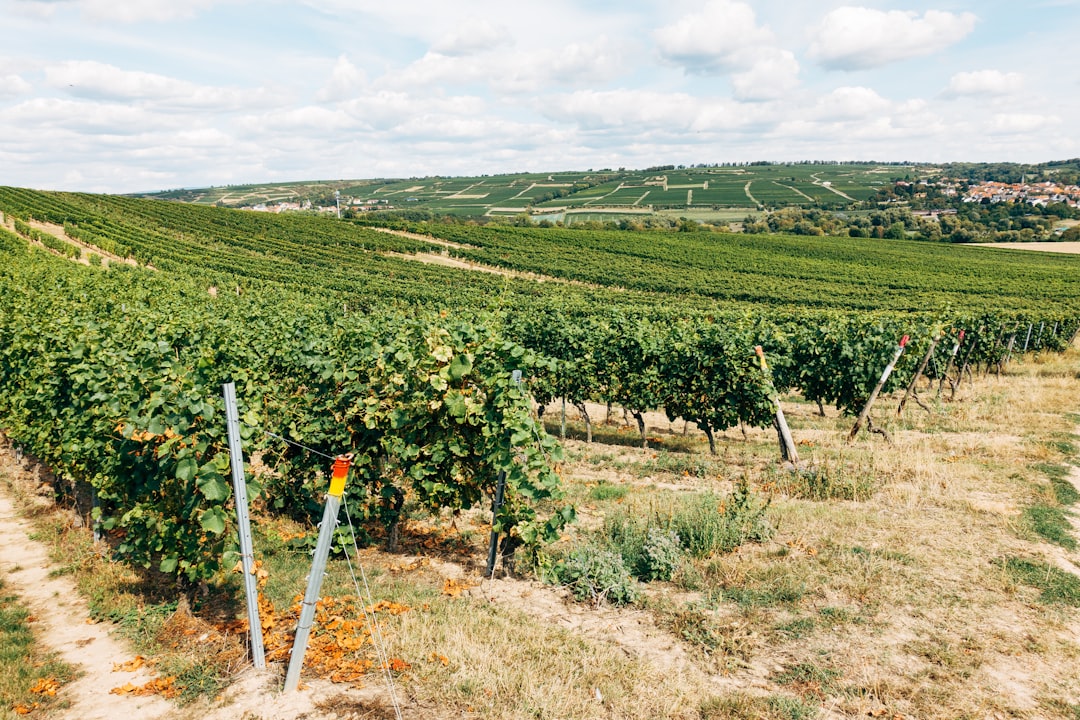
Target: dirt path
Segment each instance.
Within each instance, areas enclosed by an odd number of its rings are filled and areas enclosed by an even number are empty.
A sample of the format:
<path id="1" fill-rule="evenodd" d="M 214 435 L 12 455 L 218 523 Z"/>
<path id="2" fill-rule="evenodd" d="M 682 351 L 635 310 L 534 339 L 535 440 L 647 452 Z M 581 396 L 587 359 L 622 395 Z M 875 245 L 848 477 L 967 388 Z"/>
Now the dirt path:
<path id="1" fill-rule="evenodd" d="M 418 253 L 412 254 L 387 251 L 381 254 L 400 259 L 461 269 L 488 273 L 510 277 L 520 277 L 521 275 L 512 271 L 491 266 L 482 265 L 444 255 L 429 253 Z"/>
<path id="2" fill-rule="evenodd" d="M 750 189 L 753 181 L 751 180 L 746 183 L 744 187 L 744 193 L 756 207 L 761 207 L 761 203 L 751 194 Z"/>
<path id="3" fill-rule="evenodd" d="M 129 683 L 141 686 L 153 677 L 145 668 L 130 672 L 113 672 L 113 666 L 132 660 L 134 655 L 124 644 L 111 636 L 104 625 L 91 623 L 85 601 L 78 594 L 70 578 L 54 575 L 45 546 L 31 539 L 32 526 L 18 515 L 5 489 L 0 495 L 0 572 L 10 587 L 37 618 L 35 625 L 39 636 L 61 655 L 64 661 L 76 667 L 82 675 L 78 680 L 62 687 L 58 696 L 70 706 L 59 716 L 76 720 L 111 720 L 121 715 L 126 720 L 140 720 L 163 717 L 173 708 L 170 703 L 159 697 L 118 696 L 110 693 L 110 689 Z"/>
<path id="4" fill-rule="evenodd" d="M 791 191 L 801 196 L 810 201 L 814 201 L 815 199 L 795 187 L 783 184 L 773 180 L 773 184 L 782 187 Z"/>
<path id="5" fill-rule="evenodd" d="M 830 181 L 822 181 L 817 173 L 810 176 L 813 180 L 814 184 L 832 192 L 852 202 L 857 202 L 856 199 L 837 189 L 832 186 Z"/>
<path id="6" fill-rule="evenodd" d="M 369 228 L 375 231 L 407 238 L 455 249 L 469 249 L 475 246 L 458 243 L 433 237 L 433 236 L 414 233 L 406 231 L 377 227 Z"/>
<path id="7" fill-rule="evenodd" d="M 1019 242 L 1015 243 L 976 243 L 964 244 L 973 247 L 987 247 L 1007 249 L 1012 249 L 1069 254 L 1080 254 L 1080 242 Z"/>

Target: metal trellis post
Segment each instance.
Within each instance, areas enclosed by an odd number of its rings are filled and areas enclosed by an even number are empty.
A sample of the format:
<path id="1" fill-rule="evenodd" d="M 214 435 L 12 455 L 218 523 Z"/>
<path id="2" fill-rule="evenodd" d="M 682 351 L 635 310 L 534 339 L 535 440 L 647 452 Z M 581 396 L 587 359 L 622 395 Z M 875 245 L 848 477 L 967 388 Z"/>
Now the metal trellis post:
<path id="1" fill-rule="evenodd" d="M 230 453 L 230 462 L 241 552 L 242 565 L 253 662 L 257 669 L 262 670 L 266 669 L 261 623 L 258 607 L 258 595 L 254 563 L 253 546 L 247 502 L 247 493 L 238 414 L 234 383 L 230 382 L 223 385 Z"/>

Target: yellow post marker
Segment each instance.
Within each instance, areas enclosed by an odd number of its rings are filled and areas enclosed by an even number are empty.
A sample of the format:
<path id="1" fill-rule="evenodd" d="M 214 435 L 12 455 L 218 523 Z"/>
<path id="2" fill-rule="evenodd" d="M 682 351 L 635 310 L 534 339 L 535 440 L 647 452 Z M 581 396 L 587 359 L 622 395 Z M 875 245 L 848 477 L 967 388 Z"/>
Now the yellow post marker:
<path id="1" fill-rule="evenodd" d="M 758 345 L 759 346 L 755 346 L 755 352 L 760 361 L 760 364 L 762 371 L 768 372 L 768 367 L 762 346 Z"/>
<path id="2" fill-rule="evenodd" d="M 352 454 L 337 456 L 333 465 L 331 482 L 328 494 L 335 497 L 340 498 L 343 493 L 345 486 L 349 468 L 351 464 Z"/>

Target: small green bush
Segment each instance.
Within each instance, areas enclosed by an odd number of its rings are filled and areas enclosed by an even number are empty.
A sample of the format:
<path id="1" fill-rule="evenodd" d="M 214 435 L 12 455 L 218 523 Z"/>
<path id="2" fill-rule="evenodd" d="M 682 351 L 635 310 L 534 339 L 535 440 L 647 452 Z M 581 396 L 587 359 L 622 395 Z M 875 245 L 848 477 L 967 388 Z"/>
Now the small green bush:
<path id="1" fill-rule="evenodd" d="M 675 531 L 662 529 L 658 527 L 650 527 L 642 549 L 642 557 L 646 579 L 669 581 L 679 566 L 683 556 L 679 535 Z"/>
<path id="2" fill-rule="evenodd" d="M 617 605 L 625 605 L 635 602 L 639 596 L 635 581 L 619 553 L 593 545 L 586 545 L 573 551 L 570 555 L 555 566 L 555 575 L 559 582 L 569 588 L 577 600 L 582 601 L 588 600 L 597 605 L 607 602 Z"/>
<path id="3" fill-rule="evenodd" d="M 652 499 L 649 509 L 623 508 L 606 516 L 600 543 L 619 554 L 625 566 L 639 581 L 670 580 L 687 555 L 699 557 L 729 552 L 747 542 L 761 542 L 768 539 L 775 530 L 766 517 L 768 502 L 756 499 L 744 481 L 730 495 L 724 496 L 708 493 L 676 498 Z"/>

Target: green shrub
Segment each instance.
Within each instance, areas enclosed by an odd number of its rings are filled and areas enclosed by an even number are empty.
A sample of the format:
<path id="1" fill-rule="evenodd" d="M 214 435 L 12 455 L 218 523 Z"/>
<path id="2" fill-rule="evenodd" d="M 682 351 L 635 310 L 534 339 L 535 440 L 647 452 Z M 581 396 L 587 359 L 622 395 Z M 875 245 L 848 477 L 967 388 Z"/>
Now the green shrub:
<path id="1" fill-rule="evenodd" d="M 642 558 L 646 575 L 648 580 L 670 580 L 673 574 L 679 566 L 683 556 L 679 535 L 675 531 L 662 529 L 658 527 L 650 527 L 642 549 Z"/>
<path id="2" fill-rule="evenodd" d="M 566 558 L 554 567 L 555 575 L 559 582 L 567 586 L 579 601 L 589 600 L 597 605 L 607 602 L 617 605 L 629 604 L 636 601 L 639 595 L 634 579 L 624 563 L 621 555 L 611 550 L 591 545 L 586 545 L 575 550 Z"/>
<path id="3" fill-rule="evenodd" d="M 626 568 L 639 580 L 670 580 L 687 555 L 699 557 L 729 552 L 747 542 L 760 542 L 770 538 L 774 530 L 766 517 L 768 503 L 754 498 L 747 483 L 743 482 L 728 496 L 707 493 L 684 497 L 653 498 L 648 509 L 624 508 L 607 516 L 601 534 L 600 544 L 620 554 Z"/>

